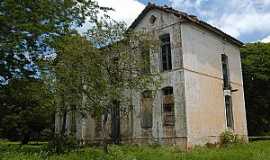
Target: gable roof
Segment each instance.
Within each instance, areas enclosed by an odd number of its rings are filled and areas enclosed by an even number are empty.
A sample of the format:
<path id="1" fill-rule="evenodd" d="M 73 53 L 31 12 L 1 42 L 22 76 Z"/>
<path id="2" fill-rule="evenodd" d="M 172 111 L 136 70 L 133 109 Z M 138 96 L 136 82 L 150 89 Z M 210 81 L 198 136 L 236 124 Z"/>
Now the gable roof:
<path id="1" fill-rule="evenodd" d="M 190 15 L 184 12 L 179 11 L 167 6 L 160 6 L 150 3 L 148 3 L 148 4 L 145 8 L 130 26 L 129 29 L 134 29 L 148 12 L 153 9 L 156 9 L 164 12 L 173 14 L 178 17 L 182 17 L 185 21 L 195 24 L 212 32 L 223 38 L 228 41 L 238 46 L 240 46 L 244 45 L 244 43 L 229 35 L 217 28 L 203 21 L 198 19 L 196 16 Z"/>

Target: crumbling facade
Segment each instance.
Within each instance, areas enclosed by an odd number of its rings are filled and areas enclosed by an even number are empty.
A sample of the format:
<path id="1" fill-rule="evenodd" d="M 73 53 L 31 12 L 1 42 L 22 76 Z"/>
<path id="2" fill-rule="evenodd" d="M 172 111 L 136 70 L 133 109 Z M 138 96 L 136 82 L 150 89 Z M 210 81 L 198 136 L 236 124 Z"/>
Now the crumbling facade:
<path id="1" fill-rule="evenodd" d="M 155 95 L 150 91 L 144 91 L 140 93 L 133 93 L 132 97 L 133 107 L 126 116 L 120 116 L 120 123 L 119 130 L 114 134 L 118 135 L 120 143 L 134 143 L 138 144 L 147 143 L 174 144 L 186 149 L 196 145 L 202 145 L 208 143 L 218 143 L 220 140 L 220 134 L 226 130 L 233 130 L 236 134 L 247 137 L 247 132 L 246 117 L 239 47 L 243 44 L 242 43 L 212 26 L 204 22 L 199 20 L 195 17 L 168 7 L 162 7 L 151 4 L 149 4 L 129 28 L 131 29 L 141 31 L 153 32 L 161 40 L 160 53 L 154 54 L 151 58 L 151 70 L 160 72 L 163 79 L 160 89 Z M 79 120 L 77 127 L 77 137 L 87 143 L 97 143 L 102 139 L 101 120 L 95 120 L 89 115 L 87 119 Z M 107 136 L 112 136 L 112 133 Z"/>

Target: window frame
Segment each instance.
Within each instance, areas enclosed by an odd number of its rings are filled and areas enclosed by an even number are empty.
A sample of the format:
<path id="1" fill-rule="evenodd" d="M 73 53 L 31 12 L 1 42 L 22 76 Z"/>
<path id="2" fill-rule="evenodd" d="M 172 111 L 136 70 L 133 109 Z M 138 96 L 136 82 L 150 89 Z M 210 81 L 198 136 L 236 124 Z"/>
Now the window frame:
<path id="1" fill-rule="evenodd" d="M 226 123 L 226 127 L 230 129 L 234 130 L 234 122 L 233 107 L 232 100 L 232 96 L 227 95 L 224 97 L 225 107 L 225 111 Z"/>
<path id="2" fill-rule="evenodd" d="M 175 126 L 175 107 L 174 98 L 173 87 L 165 87 L 163 88 L 162 89 L 162 103 L 163 119 L 163 126 L 167 127 L 171 126 Z M 169 108 L 170 106 L 170 110 Z"/>
<path id="3" fill-rule="evenodd" d="M 150 49 L 146 49 L 148 50 L 143 50 L 141 53 L 143 66 L 142 69 L 142 73 L 147 74 L 151 73 L 151 53 Z"/>
<path id="4" fill-rule="evenodd" d="M 141 93 L 141 116 L 142 114 L 141 121 L 141 128 L 144 129 L 149 129 L 153 127 L 153 100 L 154 102 L 153 95 L 153 91 L 149 90 L 145 90 L 145 91 Z M 151 106 L 145 106 L 144 105 L 144 100 L 147 100 L 148 98 L 148 101 L 151 101 Z M 151 116 L 149 117 L 145 117 L 145 114 L 149 114 Z M 148 107 L 150 107 L 150 110 L 150 112 L 146 112 L 149 108 L 145 108 Z M 151 123 L 149 126 L 148 121 L 150 119 L 151 119 Z"/>
<path id="5" fill-rule="evenodd" d="M 224 90 L 226 90 L 231 89 L 230 80 L 230 74 L 229 69 L 228 56 L 225 54 L 221 54 L 222 71 L 223 79 L 223 86 Z"/>
<path id="6" fill-rule="evenodd" d="M 154 15 L 151 15 L 149 19 L 150 24 L 153 25 L 154 25 L 157 19 L 158 18 Z"/>
<path id="7" fill-rule="evenodd" d="M 167 71 L 171 71 L 172 69 L 172 59 L 171 42 L 171 38 L 169 33 L 165 34 L 164 34 L 159 37 L 161 43 L 160 47 L 161 53 L 161 60 L 160 58 L 161 64 L 161 70 L 162 72 Z"/>
<path id="8" fill-rule="evenodd" d="M 225 54 L 221 54 L 221 63 L 223 79 L 223 91 L 225 95 L 224 96 L 224 102 L 225 114 L 225 118 L 226 128 L 234 130 L 234 121 L 233 108 L 232 97 L 229 93 L 229 95 L 226 95 L 224 91 L 227 90 L 229 90 L 231 94 L 231 90 L 230 73 L 229 67 L 228 56 Z"/>

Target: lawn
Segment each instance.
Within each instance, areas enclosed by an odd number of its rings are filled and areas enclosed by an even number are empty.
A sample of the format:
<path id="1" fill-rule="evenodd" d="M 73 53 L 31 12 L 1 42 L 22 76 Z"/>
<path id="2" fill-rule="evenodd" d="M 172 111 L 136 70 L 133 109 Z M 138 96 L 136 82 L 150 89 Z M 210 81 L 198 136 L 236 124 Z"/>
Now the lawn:
<path id="1" fill-rule="evenodd" d="M 60 155 L 50 154 L 45 150 L 46 144 L 33 144 L 21 146 L 17 143 L 11 142 L 6 142 L 2 141 L 0 144 L 0 160 L 67 160 L 266 160 L 270 159 L 270 141 L 262 141 L 252 142 L 248 144 L 243 144 L 233 145 L 229 147 L 217 149 L 202 148 L 197 148 L 189 152 L 182 152 L 178 149 L 174 147 L 164 146 L 126 146 L 128 145 L 120 146 L 109 146 L 110 154 L 104 154 L 102 150 L 98 148 L 91 148 L 87 147 L 79 150 L 66 153 Z"/>

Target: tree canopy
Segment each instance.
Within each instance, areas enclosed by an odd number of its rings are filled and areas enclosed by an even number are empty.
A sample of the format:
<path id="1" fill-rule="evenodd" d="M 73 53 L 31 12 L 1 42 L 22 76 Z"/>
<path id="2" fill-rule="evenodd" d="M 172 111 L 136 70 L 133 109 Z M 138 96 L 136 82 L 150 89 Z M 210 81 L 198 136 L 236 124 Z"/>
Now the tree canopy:
<path id="1" fill-rule="evenodd" d="M 149 89 L 155 90 L 159 84 L 160 78 L 154 71 L 150 72 L 150 56 L 157 52 L 149 52 L 155 48 L 155 41 L 149 34 L 136 32 L 126 32 L 125 25 L 112 21 L 107 22 L 101 22 L 96 26 L 92 27 L 84 37 L 76 34 L 72 34 L 59 38 L 54 45 L 58 56 L 49 65 L 51 69 L 55 74 L 55 87 L 57 96 L 59 116 L 62 123 L 60 134 L 66 133 L 66 129 L 65 125 L 67 114 L 73 111 L 79 113 L 83 116 L 90 116 L 100 119 L 103 115 L 103 129 L 105 130 L 108 114 L 112 113 L 115 107 L 124 112 L 129 110 L 131 106 L 131 91 L 135 91 Z M 104 133 L 108 134 L 107 131 L 103 130 Z"/>
<path id="2" fill-rule="evenodd" d="M 245 96 L 247 116 L 248 127 L 249 135 L 257 135 L 255 136 L 269 134 L 270 130 L 270 71 L 270 43 L 253 43 L 251 44 L 246 44 L 241 50 L 242 59 L 243 75 L 244 82 Z"/>
<path id="3" fill-rule="evenodd" d="M 43 82 L 39 80 L 33 79 L 15 79 L 8 84 L 1 88 L 0 93 L 1 112 L 0 113 L 0 136 L 7 138 L 11 140 L 20 140 L 24 144 L 28 142 L 31 138 L 37 138 L 41 136 L 41 132 L 45 129 L 49 129 L 52 125 L 53 121 L 54 107 L 53 94 L 47 89 L 47 85 Z"/>
<path id="4" fill-rule="evenodd" d="M 86 22 L 93 24 L 97 23 L 103 17 L 107 18 L 106 11 L 112 9 L 99 6 L 96 1 L 92 0 L 37 0 L 38 1 L 27 0 L 21 1 L 11 0 L 0 1 L 0 64 L 1 108 L 1 136 L 8 138 L 22 139 L 25 143 L 32 132 L 40 132 L 40 130 L 46 128 L 50 119 L 49 114 L 51 114 L 50 107 L 54 107 L 52 103 L 56 102 L 55 95 L 56 91 L 53 86 L 54 80 L 49 78 L 54 76 L 53 70 L 49 70 L 48 65 L 40 65 L 43 60 L 48 60 L 47 57 L 56 52 L 56 42 L 67 35 L 76 34 L 75 28 L 81 26 Z M 69 76 L 65 76 L 63 81 L 68 81 Z M 68 91 L 74 92 L 71 87 Z M 54 93 L 53 97 L 48 93 Z M 61 57 L 69 55 L 58 55 Z M 44 76 L 40 73 L 46 73 Z M 73 97 L 74 94 L 69 96 Z"/>
<path id="5" fill-rule="evenodd" d="M 63 0 L 65 1 L 57 0 L 35 0 L 37 1 L 29 0 L 20 1 L 12 0 L 0 1 L 0 77 L 0 85 L 5 84 L 10 79 L 14 77 L 27 77 L 35 75 L 38 71 L 38 67 L 36 63 L 36 60 L 41 58 L 52 52 L 52 48 L 48 45 L 47 41 L 52 41 L 54 36 L 61 36 L 69 33 L 76 27 L 80 26 L 87 21 L 94 24 L 98 19 L 98 14 L 102 11 L 110 10 L 109 8 L 101 7 L 93 0 Z"/>

